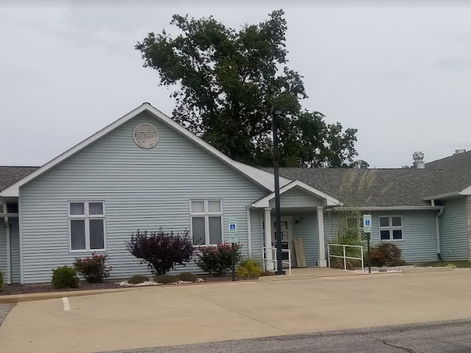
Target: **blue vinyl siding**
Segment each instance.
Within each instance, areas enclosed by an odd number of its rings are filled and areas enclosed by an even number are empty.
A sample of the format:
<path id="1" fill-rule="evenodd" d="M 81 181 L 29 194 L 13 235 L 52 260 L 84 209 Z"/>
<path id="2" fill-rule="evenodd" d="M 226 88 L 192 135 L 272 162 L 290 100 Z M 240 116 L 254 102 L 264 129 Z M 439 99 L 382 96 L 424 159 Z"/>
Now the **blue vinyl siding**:
<path id="1" fill-rule="evenodd" d="M 280 195 L 280 202 L 281 208 L 311 207 L 319 206 L 323 206 L 323 200 L 308 193 L 304 190 L 298 187 L 294 187 Z M 271 208 L 275 208 L 274 198 L 269 203 Z"/>
<path id="2" fill-rule="evenodd" d="M 138 273 L 147 273 L 147 268 L 126 251 L 125 242 L 135 230 L 157 230 L 161 227 L 166 231 L 182 231 L 190 229 L 189 199 L 221 199 L 223 207 L 223 229 L 226 234 L 228 218 L 236 218 L 238 222 L 238 239 L 243 245 L 243 251 L 248 252 L 246 206 L 266 195 L 266 191 L 185 137 L 146 113 L 142 113 L 109 133 L 37 178 L 20 188 L 20 208 L 22 223 L 23 253 L 23 283 L 50 282 L 51 269 L 65 265 L 71 265 L 76 257 L 88 256 L 89 252 L 69 252 L 68 200 L 93 200 L 105 202 L 106 252 L 109 256 L 109 264 L 113 266 L 112 278 L 123 278 Z M 156 147 L 148 150 L 139 148 L 133 141 L 132 132 L 139 123 L 150 123 L 157 127 L 161 139 Z M 191 262 L 184 270 L 198 270 Z M 253 218 L 252 224 L 255 228 L 257 222 Z"/>
<path id="3" fill-rule="evenodd" d="M 439 211 L 437 210 L 429 211 L 399 211 L 377 212 L 371 212 L 372 218 L 372 231 L 371 236 L 372 246 L 381 242 L 379 234 L 379 216 L 402 216 L 403 240 L 391 241 L 402 250 L 402 255 L 404 260 L 410 262 L 437 261 L 437 256 L 436 233 L 435 218 Z M 326 243 L 331 242 L 337 237 L 338 221 L 333 211 L 325 217 L 325 227 Z"/>
<path id="4" fill-rule="evenodd" d="M 317 210 L 315 209 L 311 212 L 298 212 L 296 213 L 282 212 L 282 216 L 291 216 L 293 223 L 293 239 L 302 239 L 305 252 L 306 262 L 308 267 L 314 267 L 317 265 L 318 255 L 318 227 L 316 214 Z M 291 255 L 295 258 L 295 253 Z"/>
<path id="5" fill-rule="evenodd" d="M 442 259 L 446 261 L 457 260 L 468 260 L 468 244 L 466 224 L 466 201 L 465 197 L 455 199 L 451 199 L 444 202 L 445 208 L 444 212 L 439 219 L 440 225 L 441 251 Z"/>
<path id="6" fill-rule="evenodd" d="M 10 218 L 10 224 L 11 246 L 11 267 L 12 283 L 20 283 L 21 281 L 20 245 L 19 228 L 19 223 L 18 218 Z"/>
<path id="7" fill-rule="evenodd" d="M 311 213 L 303 213 L 301 218 L 299 219 L 293 215 L 293 228 L 294 238 L 298 238 L 303 239 L 303 243 L 305 252 L 306 262 L 308 267 L 313 267 L 317 266 L 317 261 L 319 256 L 319 252 L 318 247 L 319 247 L 318 236 L 318 226 L 317 221 L 316 212 L 315 210 Z M 295 221 L 298 220 L 298 223 Z"/>
<path id="8" fill-rule="evenodd" d="M 257 209 L 253 209 L 251 212 L 252 247 L 252 258 L 263 258 L 262 250 L 263 246 L 264 239 L 263 228 L 263 210 Z"/>
<path id="9" fill-rule="evenodd" d="M 391 241 L 395 244 L 402 250 L 403 259 L 408 262 L 437 261 L 436 227 L 435 218 L 438 211 L 409 211 L 399 213 L 395 212 L 382 213 L 377 215 L 373 215 L 373 221 L 376 226 L 373 226 L 373 239 L 379 242 L 379 215 L 392 216 L 398 215 L 402 216 L 403 234 L 403 240 L 399 241 Z"/>

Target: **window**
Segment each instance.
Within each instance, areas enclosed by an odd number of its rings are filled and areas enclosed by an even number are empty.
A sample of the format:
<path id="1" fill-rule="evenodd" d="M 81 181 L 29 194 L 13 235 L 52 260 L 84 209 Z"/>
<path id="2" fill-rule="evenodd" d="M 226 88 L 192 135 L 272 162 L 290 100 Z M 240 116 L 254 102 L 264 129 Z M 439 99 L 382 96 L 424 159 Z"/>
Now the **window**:
<path id="1" fill-rule="evenodd" d="M 104 202 L 88 201 L 83 202 L 69 202 L 69 220 L 70 242 L 70 247 L 71 251 L 90 250 L 105 250 L 105 237 L 104 222 L 105 218 L 104 211 Z"/>
<path id="2" fill-rule="evenodd" d="M 221 243 L 222 241 L 222 205 L 220 200 L 191 200 L 190 203 L 191 227 L 191 231 L 194 245 L 207 245 Z"/>
<path id="3" fill-rule="evenodd" d="M 403 240 L 403 236 L 402 217 L 400 216 L 388 216 L 386 217 L 379 217 L 380 239 L 388 241 L 389 240 Z"/>

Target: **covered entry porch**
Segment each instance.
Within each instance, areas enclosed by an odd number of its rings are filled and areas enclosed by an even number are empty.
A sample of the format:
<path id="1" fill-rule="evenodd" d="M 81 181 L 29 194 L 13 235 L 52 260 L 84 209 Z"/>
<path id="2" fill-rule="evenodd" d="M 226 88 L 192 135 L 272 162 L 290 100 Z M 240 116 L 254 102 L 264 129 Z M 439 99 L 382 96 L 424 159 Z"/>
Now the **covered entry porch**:
<path id="1" fill-rule="evenodd" d="M 325 209 L 341 205 L 340 201 L 326 194 L 299 181 L 294 181 L 280 188 L 281 230 L 281 245 L 283 253 L 283 261 L 284 267 L 288 267 L 288 262 L 293 267 L 301 266 L 314 267 L 327 267 L 325 252 L 325 230 L 324 213 Z M 265 270 L 271 271 L 275 269 L 277 244 L 276 239 L 275 204 L 274 199 L 276 194 L 272 193 L 253 203 L 252 208 L 262 210 L 263 214 L 263 253 Z"/>

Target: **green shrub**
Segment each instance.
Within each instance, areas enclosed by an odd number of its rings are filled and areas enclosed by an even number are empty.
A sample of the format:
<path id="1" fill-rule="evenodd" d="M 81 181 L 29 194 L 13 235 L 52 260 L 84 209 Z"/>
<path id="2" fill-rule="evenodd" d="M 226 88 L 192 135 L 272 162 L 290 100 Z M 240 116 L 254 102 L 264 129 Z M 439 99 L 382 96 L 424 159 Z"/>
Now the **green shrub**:
<path id="1" fill-rule="evenodd" d="M 108 258 L 108 255 L 97 255 L 94 251 L 91 256 L 83 259 L 77 258 L 74 263 L 74 267 L 78 273 L 82 275 L 89 283 L 97 283 L 102 282 L 105 278 L 109 277 L 110 271 L 112 270 L 112 266 L 107 266 L 105 263 Z"/>
<path id="2" fill-rule="evenodd" d="M 178 276 L 181 281 L 192 282 L 196 282 L 198 280 L 198 276 L 192 273 L 187 272 L 183 272 L 185 273 L 182 273 Z"/>
<path id="3" fill-rule="evenodd" d="M 135 275 L 131 277 L 126 281 L 130 284 L 141 284 L 141 283 L 149 281 L 150 279 L 149 277 L 142 275 Z"/>
<path id="4" fill-rule="evenodd" d="M 0 270 L 0 291 L 2 290 L 4 286 L 3 274 Z"/>
<path id="5" fill-rule="evenodd" d="M 256 278 L 260 277 L 263 271 L 261 266 L 260 265 L 256 260 L 252 259 L 245 259 L 239 264 L 237 272 L 238 277 L 243 278 Z"/>
<path id="6" fill-rule="evenodd" d="M 399 266 L 408 264 L 401 258 L 402 253 L 401 249 L 392 243 L 385 242 L 375 246 L 371 248 L 371 265 L 380 267 L 385 266 Z"/>
<path id="7" fill-rule="evenodd" d="M 77 273 L 75 269 L 68 266 L 63 266 L 52 270 L 53 273 L 51 282 L 54 288 L 60 289 L 65 288 L 77 288 L 79 285 L 79 279 Z"/>
<path id="8" fill-rule="evenodd" d="M 166 284 L 178 282 L 180 279 L 178 275 L 170 275 L 167 274 L 163 275 L 159 275 L 154 277 L 154 281 L 158 283 Z"/>
<path id="9" fill-rule="evenodd" d="M 215 246 L 203 246 L 197 249 L 197 258 L 195 262 L 202 270 L 211 274 L 214 276 L 221 276 L 228 272 L 232 267 L 232 251 L 231 244 L 224 242 L 226 243 L 221 243 Z M 241 258 L 240 250 L 242 246 L 239 244 L 234 244 L 235 258 L 235 265 L 236 267 Z"/>

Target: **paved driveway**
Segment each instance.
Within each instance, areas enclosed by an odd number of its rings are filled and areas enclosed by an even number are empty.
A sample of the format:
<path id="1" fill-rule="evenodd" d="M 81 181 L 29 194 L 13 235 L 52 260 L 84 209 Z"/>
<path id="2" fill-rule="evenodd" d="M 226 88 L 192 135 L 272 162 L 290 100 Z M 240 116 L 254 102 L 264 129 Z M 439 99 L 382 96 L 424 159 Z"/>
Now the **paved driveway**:
<path id="1" fill-rule="evenodd" d="M 294 334 L 366 327 L 471 318 L 471 270 L 456 270 L 447 272 L 402 274 L 383 274 L 367 276 L 339 277 L 286 281 L 233 283 L 147 288 L 128 292 L 69 298 L 65 301 L 58 299 L 20 303 L 11 311 L 8 318 L 0 328 L 0 344 L 3 353 L 22 352 L 88 352 L 172 345 L 224 340 Z"/>

